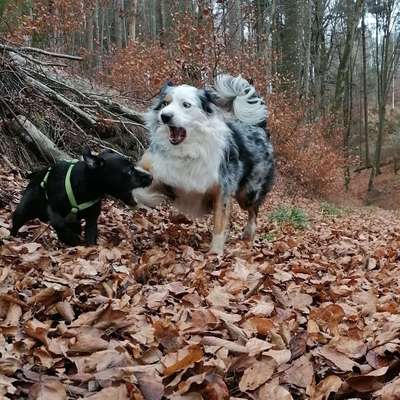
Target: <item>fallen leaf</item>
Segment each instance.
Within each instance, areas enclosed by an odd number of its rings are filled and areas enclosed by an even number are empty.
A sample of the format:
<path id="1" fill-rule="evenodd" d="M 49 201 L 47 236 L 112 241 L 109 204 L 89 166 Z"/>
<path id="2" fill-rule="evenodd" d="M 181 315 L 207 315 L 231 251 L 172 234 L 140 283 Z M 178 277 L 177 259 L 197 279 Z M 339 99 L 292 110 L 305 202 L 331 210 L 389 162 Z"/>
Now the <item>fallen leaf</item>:
<path id="1" fill-rule="evenodd" d="M 281 376 L 281 383 L 286 383 L 298 386 L 299 387 L 307 389 L 311 384 L 313 380 L 314 372 L 313 366 L 309 359 L 304 355 L 294 361 L 291 367 L 285 371 Z"/>
<path id="2" fill-rule="evenodd" d="M 279 384 L 279 378 L 277 378 L 263 385 L 259 390 L 257 394 L 257 400 L 293 400 L 293 398 L 287 389 Z"/>
<path id="3" fill-rule="evenodd" d="M 239 383 L 239 388 L 242 392 L 251 391 L 255 390 L 270 379 L 274 372 L 276 367 L 276 362 L 271 358 L 266 358 L 261 361 L 256 361 L 249 367 L 245 370 L 241 379 Z"/>
<path id="4" fill-rule="evenodd" d="M 170 353 L 161 359 L 161 363 L 163 364 L 165 368 L 163 374 L 167 376 L 171 375 L 176 372 L 187 368 L 193 364 L 201 360 L 203 356 L 203 351 L 200 345 L 190 345 L 174 353 Z"/>
<path id="5" fill-rule="evenodd" d="M 329 400 L 331 393 L 337 393 L 341 387 L 343 382 L 339 377 L 334 375 L 331 375 L 326 377 L 313 388 L 312 400 Z"/>
<path id="6" fill-rule="evenodd" d="M 375 391 L 382 388 L 384 384 L 384 377 L 387 371 L 388 371 L 388 367 L 384 367 L 377 370 L 375 370 L 367 374 L 363 375 L 350 377 L 346 381 L 352 389 L 356 390 L 357 392 L 364 393 Z"/>
<path id="7" fill-rule="evenodd" d="M 42 400 L 46 399 L 57 400 L 67 400 L 67 395 L 66 390 L 64 386 L 60 381 L 54 380 L 48 380 L 43 382 L 37 383 L 30 388 L 28 396 L 29 400 Z"/>

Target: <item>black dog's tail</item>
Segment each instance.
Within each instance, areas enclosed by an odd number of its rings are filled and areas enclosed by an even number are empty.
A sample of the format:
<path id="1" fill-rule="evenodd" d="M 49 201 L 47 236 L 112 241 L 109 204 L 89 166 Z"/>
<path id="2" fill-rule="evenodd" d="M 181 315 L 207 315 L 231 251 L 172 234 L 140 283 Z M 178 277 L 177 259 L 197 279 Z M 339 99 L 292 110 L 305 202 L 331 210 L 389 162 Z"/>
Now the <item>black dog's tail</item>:
<path id="1" fill-rule="evenodd" d="M 255 88 L 245 79 L 240 76 L 235 77 L 225 74 L 217 75 L 214 85 L 215 93 L 217 96 L 217 101 L 230 108 L 234 115 L 240 120 L 251 125 L 264 125 L 267 117 L 267 109 L 264 101 L 257 93 Z"/>

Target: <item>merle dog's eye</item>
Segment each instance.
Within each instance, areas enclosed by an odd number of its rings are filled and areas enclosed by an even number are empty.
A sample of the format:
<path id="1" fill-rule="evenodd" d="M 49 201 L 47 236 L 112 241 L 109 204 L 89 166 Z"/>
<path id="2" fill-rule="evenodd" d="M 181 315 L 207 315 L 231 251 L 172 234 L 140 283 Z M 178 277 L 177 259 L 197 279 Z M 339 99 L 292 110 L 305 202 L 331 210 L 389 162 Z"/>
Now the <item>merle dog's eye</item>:
<path id="1" fill-rule="evenodd" d="M 168 103 L 166 101 L 162 101 L 164 102 L 161 102 L 160 107 L 162 108 L 166 107 Z"/>
<path id="2" fill-rule="evenodd" d="M 190 108 L 191 106 L 191 104 L 187 102 L 183 102 L 183 107 L 186 108 Z"/>

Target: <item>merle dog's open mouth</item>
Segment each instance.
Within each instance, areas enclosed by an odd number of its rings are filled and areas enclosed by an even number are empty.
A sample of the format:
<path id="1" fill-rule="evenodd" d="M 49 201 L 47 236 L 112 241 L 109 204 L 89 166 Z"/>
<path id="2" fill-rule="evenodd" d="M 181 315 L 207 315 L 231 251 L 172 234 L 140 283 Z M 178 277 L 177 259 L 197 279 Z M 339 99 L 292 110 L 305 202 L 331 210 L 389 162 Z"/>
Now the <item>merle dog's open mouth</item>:
<path id="1" fill-rule="evenodd" d="M 171 144 L 176 145 L 180 144 L 186 137 L 186 131 L 184 128 L 178 127 L 169 126 L 169 139 Z"/>

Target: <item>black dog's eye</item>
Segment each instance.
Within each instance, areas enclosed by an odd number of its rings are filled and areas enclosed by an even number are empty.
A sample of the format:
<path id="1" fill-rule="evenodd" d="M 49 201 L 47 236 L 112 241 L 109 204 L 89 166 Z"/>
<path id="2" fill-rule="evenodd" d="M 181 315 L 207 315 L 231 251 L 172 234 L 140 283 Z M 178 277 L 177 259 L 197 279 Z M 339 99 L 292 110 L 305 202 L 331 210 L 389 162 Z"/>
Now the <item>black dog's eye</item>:
<path id="1" fill-rule="evenodd" d="M 184 108 L 190 108 L 191 106 L 191 104 L 186 102 L 182 102 L 184 103 L 182 104 Z"/>

